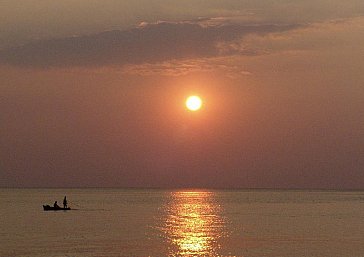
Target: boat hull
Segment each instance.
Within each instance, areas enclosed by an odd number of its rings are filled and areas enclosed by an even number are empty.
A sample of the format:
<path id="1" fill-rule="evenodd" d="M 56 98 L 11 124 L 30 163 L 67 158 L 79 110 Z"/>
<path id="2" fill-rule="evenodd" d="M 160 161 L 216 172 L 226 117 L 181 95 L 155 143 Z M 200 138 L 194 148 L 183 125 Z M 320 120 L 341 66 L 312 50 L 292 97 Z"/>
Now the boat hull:
<path id="1" fill-rule="evenodd" d="M 44 212 L 45 211 L 62 211 L 71 210 L 71 208 L 67 207 L 69 208 L 54 207 L 47 205 L 43 205 Z"/>

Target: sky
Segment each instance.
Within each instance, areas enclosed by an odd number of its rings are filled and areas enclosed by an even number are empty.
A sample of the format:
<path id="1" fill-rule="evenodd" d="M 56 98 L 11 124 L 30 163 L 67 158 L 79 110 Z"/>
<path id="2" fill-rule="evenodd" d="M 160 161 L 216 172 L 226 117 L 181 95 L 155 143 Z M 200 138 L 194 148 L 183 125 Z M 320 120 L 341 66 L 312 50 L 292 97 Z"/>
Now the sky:
<path id="1" fill-rule="evenodd" d="M 339 1 L 335 0 L 208 0 L 124 0 L 41 0 L 2 0 L 0 13 L 0 187 L 166 187 L 364 189 L 364 32 L 364 2 L 360 0 Z M 197 112 L 187 111 L 184 100 L 191 95 L 199 95 L 203 101 L 203 107 Z"/>

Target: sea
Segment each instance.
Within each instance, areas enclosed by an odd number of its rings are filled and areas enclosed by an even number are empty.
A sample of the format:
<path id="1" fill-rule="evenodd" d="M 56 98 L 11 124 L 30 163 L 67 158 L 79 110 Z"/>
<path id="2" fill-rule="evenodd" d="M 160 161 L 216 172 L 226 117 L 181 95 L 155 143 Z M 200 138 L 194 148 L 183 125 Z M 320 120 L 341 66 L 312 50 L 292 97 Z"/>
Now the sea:
<path id="1" fill-rule="evenodd" d="M 152 256 L 227 256 L 262 257 L 266 256 L 281 257 L 308 256 L 321 257 L 364 257 L 364 191 L 256 190 L 165 189 L 67 189 L 0 189 L 0 257 L 91 257 Z M 43 211 L 43 204 L 52 205 L 56 199 L 60 205 L 66 195 L 71 211 Z"/>

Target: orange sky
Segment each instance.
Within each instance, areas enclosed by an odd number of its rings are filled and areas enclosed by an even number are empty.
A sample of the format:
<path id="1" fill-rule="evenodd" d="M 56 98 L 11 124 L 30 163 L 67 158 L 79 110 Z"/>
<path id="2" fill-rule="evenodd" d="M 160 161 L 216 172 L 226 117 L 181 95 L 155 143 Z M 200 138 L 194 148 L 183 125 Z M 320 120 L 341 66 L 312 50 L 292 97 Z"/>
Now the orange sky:
<path id="1" fill-rule="evenodd" d="M 63 1 L 57 4 L 52 1 L 25 1 L 19 6 L 8 0 L 0 13 L 4 23 L 0 23 L 0 28 L 5 28 L 0 36 L 0 186 L 47 186 L 206 187 L 241 188 L 254 187 L 291 188 L 326 188 L 351 189 L 364 187 L 362 169 L 364 162 L 364 93 L 363 56 L 364 4 L 360 1 L 339 2 L 334 5 L 328 1 L 298 1 L 289 5 L 284 1 L 274 4 L 261 2 L 256 4 L 245 1 L 187 1 L 123 2 L 107 0 L 101 8 L 96 1 L 80 1 Z M 187 111 L 184 104 L 186 97 L 193 94 L 200 95 L 204 100 L 203 108 L 195 113 Z M 55 8 L 60 11 L 54 19 L 50 15 Z"/>

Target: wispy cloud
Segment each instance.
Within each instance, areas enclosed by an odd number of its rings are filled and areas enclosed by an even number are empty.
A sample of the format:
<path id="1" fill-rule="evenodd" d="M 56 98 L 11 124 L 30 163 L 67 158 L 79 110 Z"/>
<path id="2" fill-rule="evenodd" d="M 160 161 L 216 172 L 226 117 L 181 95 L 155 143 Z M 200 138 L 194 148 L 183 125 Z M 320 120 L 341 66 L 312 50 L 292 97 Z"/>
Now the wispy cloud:
<path id="1" fill-rule="evenodd" d="M 221 45 L 222 51 L 243 51 L 247 50 L 251 52 L 272 53 L 292 51 L 308 51 L 319 52 L 331 50 L 333 54 L 337 53 L 337 49 L 352 48 L 362 47 L 360 43 L 362 40 L 362 32 L 364 28 L 364 15 L 352 18 L 328 20 L 323 22 L 316 22 L 291 30 L 278 33 L 272 33 L 258 36 L 251 34 L 244 38 L 244 40 L 237 40 L 222 44 Z"/>
<path id="2" fill-rule="evenodd" d="M 214 72 L 218 71 L 223 73 L 229 77 L 244 76 L 251 75 L 250 71 L 245 70 L 243 66 L 226 62 L 226 57 L 219 57 L 217 58 L 203 58 L 187 60 L 179 60 L 167 61 L 159 63 L 151 64 L 150 63 L 135 65 L 127 65 L 122 68 L 121 72 L 126 74 L 148 76 L 158 75 L 171 76 L 179 76 L 197 72 L 199 73 L 204 72 Z"/>
<path id="3" fill-rule="evenodd" d="M 231 48 L 227 51 L 222 51 L 222 46 L 243 38 L 249 35 L 264 35 L 291 30 L 301 26 L 300 25 L 274 24 L 247 24 L 236 18 L 217 17 L 219 18 L 204 18 L 193 20 L 174 22 L 161 21 L 154 23 L 143 22 L 136 28 L 123 31 L 110 31 L 92 35 L 42 41 L 0 51 L 0 64 L 37 68 L 53 68 L 119 66 L 135 64 L 158 63 L 174 60 L 182 60 L 214 57 L 228 55 L 237 50 L 243 55 L 259 54 L 256 52 Z"/>

